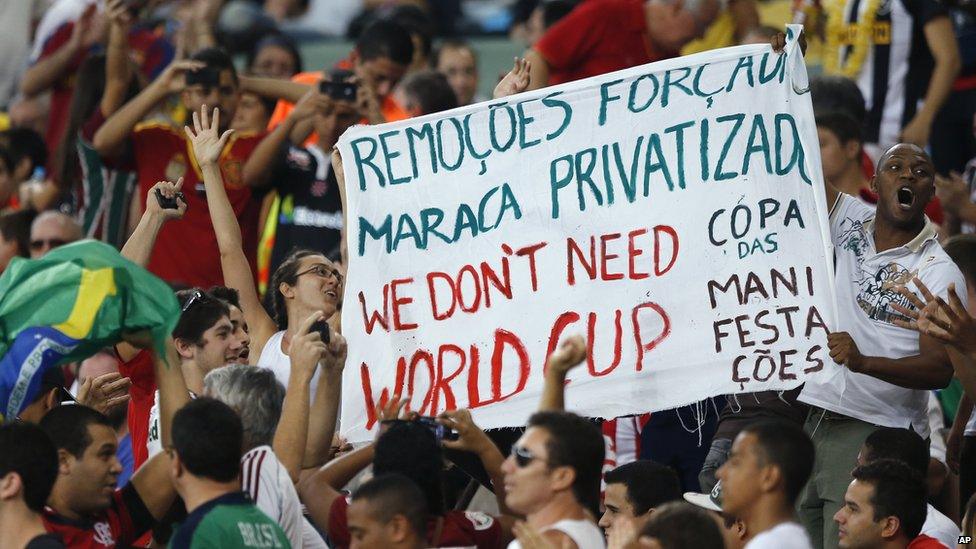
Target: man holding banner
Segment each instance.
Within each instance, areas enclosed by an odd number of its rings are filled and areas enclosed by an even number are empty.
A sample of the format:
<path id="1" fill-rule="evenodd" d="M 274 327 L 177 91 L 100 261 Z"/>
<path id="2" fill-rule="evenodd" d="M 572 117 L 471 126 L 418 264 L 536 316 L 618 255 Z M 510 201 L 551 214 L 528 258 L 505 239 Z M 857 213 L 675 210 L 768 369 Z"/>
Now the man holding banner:
<path id="1" fill-rule="evenodd" d="M 924 437 L 930 436 L 927 418 L 927 390 L 947 387 L 953 370 L 943 347 L 934 338 L 897 326 L 897 321 L 907 319 L 896 311 L 895 305 L 911 309 L 913 305 L 898 291 L 917 276 L 936 294 L 944 297 L 950 284 L 965 288 L 963 275 L 937 242 L 937 228 L 925 217 L 924 209 L 934 194 L 934 168 L 927 154 L 916 145 L 900 144 L 883 153 L 870 186 L 879 196 L 877 211 L 826 183 L 828 201 L 831 205 L 830 226 L 835 250 L 838 321 L 828 339 L 831 359 L 846 367 L 808 381 L 798 399 L 812 406 L 805 428 L 817 448 L 814 471 L 799 503 L 800 517 L 809 531 L 815 547 L 838 547 L 838 527 L 832 516 L 844 505 L 844 495 L 862 443 L 878 426 L 909 428 Z"/>

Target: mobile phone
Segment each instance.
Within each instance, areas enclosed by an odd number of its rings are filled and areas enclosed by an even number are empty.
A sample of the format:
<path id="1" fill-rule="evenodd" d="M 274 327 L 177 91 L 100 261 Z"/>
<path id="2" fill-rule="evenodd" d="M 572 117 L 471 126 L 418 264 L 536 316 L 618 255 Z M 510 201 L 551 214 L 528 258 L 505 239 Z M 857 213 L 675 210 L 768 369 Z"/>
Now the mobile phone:
<path id="1" fill-rule="evenodd" d="M 329 79 L 320 81 L 319 85 L 319 89 L 321 93 L 337 100 L 355 102 L 358 92 L 358 84 L 349 81 L 354 75 L 352 72 L 343 70 L 334 70 L 329 74 Z"/>
<path id="2" fill-rule="evenodd" d="M 215 87 L 219 85 L 219 72 L 216 68 L 210 67 L 205 67 L 195 71 L 188 71 L 185 76 L 186 86 L 200 85 L 206 87 Z"/>
<path id="3" fill-rule="evenodd" d="M 162 194 L 160 189 L 155 189 L 155 195 L 160 208 L 165 209 L 179 209 L 179 201 L 186 203 L 185 198 L 182 192 L 177 192 L 175 196 L 171 198 L 167 197 Z"/>
<path id="4" fill-rule="evenodd" d="M 317 332 L 321 335 L 321 339 L 324 343 L 329 344 L 331 339 L 331 329 L 326 320 L 321 320 L 312 324 L 310 328 L 310 332 Z"/>
<path id="5" fill-rule="evenodd" d="M 436 418 L 428 416 L 419 416 L 416 421 L 430 430 L 438 441 L 448 440 L 451 441 L 457 440 L 459 436 L 457 432 L 443 425 L 436 420 Z"/>

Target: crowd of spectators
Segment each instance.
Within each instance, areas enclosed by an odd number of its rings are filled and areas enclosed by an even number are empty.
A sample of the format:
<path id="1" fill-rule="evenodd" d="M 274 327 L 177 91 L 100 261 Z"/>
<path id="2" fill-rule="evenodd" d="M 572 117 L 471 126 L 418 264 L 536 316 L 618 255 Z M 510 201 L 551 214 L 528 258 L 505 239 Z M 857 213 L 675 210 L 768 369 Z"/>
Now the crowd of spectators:
<path id="1" fill-rule="evenodd" d="M 976 11 L 969 2 L 930 0 L 470 0 L 7 0 L 0 7 L 0 274 L 14 261 L 41 259 L 53 249 L 90 238 L 107 243 L 172 286 L 182 313 L 161 354 L 140 337 L 129 337 L 81 362 L 45 370 L 37 397 L 0 427 L 0 548 L 215 547 L 742 548 L 907 548 L 972 547 L 976 528 L 976 85 Z M 803 22 L 833 244 L 839 318 L 828 338 L 830 356 L 842 369 L 837 377 L 784 391 L 724 396 L 673 410 L 605 420 L 579 417 L 562 395 L 567 372 L 584 360 L 586 341 L 571 336 L 547 359 L 543 398 L 523 428 L 485 432 L 463 408 L 430 419 L 405 410 L 399 395 L 381 404 L 376 441 L 353 447 L 336 434 L 347 350 L 339 321 L 345 273 L 343 175 L 335 144 L 351 126 L 399 121 L 718 47 L 767 42 L 781 50 L 787 22 Z M 507 74 L 490 75 L 479 69 L 485 35 L 525 47 Z M 342 36 L 353 43 L 346 56 L 315 66 L 301 54 L 308 40 Z M 860 280 L 872 275 L 885 299 L 866 302 Z"/>

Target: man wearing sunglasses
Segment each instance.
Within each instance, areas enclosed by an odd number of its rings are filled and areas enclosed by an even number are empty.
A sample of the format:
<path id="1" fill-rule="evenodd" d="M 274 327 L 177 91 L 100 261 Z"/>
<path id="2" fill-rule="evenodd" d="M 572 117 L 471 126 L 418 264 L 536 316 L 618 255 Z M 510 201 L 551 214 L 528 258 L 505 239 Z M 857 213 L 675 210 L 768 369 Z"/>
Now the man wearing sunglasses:
<path id="1" fill-rule="evenodd" d="M 528 525 L 540 532 L 543 538 L 555 547 L 573 547 L 581 549 L 600 548 L 605 546 L 603 533 L 591 519 L 587 509 L 597 509 L 599 504 L 602 465 L 604 461 L 604 442 L 600 431 L 586 419 L 568 412 L 550 411 L 535 413 L 529 420 L 528 427 L 523 435 L 516 443 L 502 467 L 507 506 L 516 512 L 525 515 Z M 509 549 L 521 549 L 521 544 L 516 540 L 509 545 Z"/>
<path id="2" fill-rule="evenodd" d="M 54 248 L 82 239 L 82 229 L 72 217 L 57 211 L 44 211 L 32 223 L 29 242 L 31 259 L 41 258 Z"/>

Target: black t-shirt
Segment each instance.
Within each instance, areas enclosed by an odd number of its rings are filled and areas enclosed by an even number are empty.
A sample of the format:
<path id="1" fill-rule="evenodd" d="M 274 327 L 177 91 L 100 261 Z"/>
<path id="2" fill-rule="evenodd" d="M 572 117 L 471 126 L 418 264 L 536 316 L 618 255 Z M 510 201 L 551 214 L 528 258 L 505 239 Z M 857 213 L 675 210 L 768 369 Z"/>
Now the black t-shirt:
<path id="1" fill-rule="evenodd" d="M 24 549 L 64 549 L 65 547 L 59 537 L 53 534 L 44 534 L 36 537 L 29 541 Z"/>
<path id="2" fill-rule="evenodd" d="M 295 248 L 305 248 L 321 252 L 331 259 L 337 259 L 343 220 L 339 190 L 329 157 L 315 145 L 307 148 L 285 144 L 282 148 L 272 173 L 272 185 L 279 192 L 280 204 L 277 216 L 277 227 L 271 260 L 270 273 L 274 271 Z"/>

